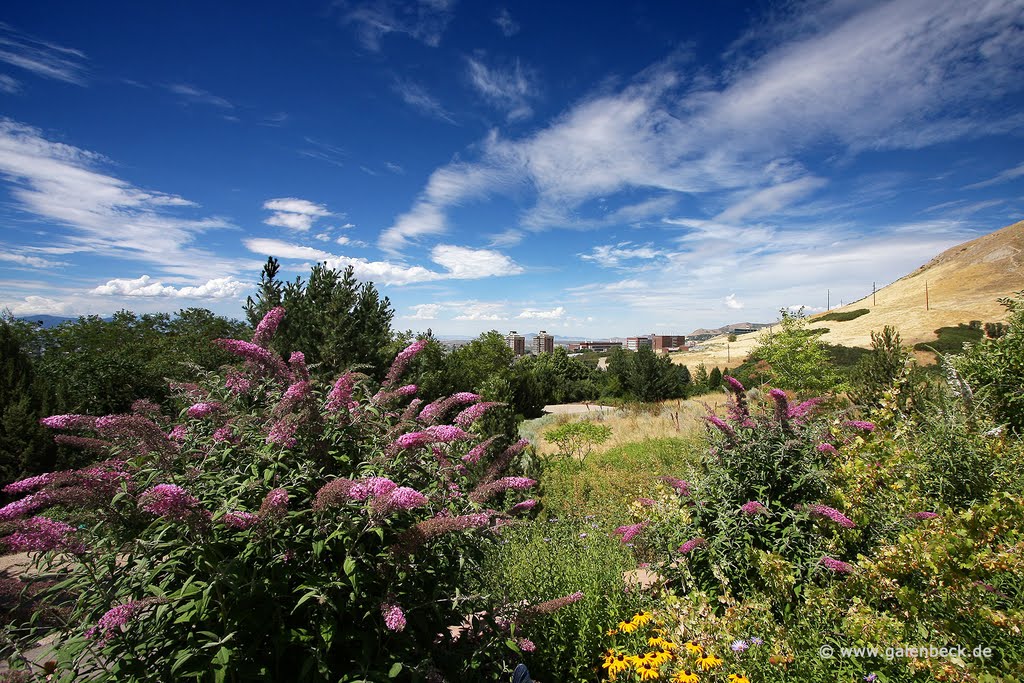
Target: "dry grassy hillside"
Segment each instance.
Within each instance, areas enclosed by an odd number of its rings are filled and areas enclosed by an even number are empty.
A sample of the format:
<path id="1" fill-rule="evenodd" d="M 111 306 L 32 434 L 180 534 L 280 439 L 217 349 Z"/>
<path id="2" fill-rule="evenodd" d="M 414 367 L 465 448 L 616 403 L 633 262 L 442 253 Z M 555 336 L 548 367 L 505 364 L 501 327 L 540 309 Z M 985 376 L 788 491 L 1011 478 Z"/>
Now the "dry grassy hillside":
<path id="1" fill-rule="evenodd" d="M 867 308 L 869 313 L 848 321 L 819 321 L 823 314 L 811 318 L 811 327 L 827 327 L 830 331 L 822 336 L 824 342 L 848 346 L 870 347 L 870 333 L 888 325 L 896 327 L 908 345 L 935 340 L 935 329 L 978 320 L 985 322 L 1005 320 L 1005 310 L 996 300 L 1024 288 L 1024 220 L 997 231 L 949 249 L 916 270 L 877 292 L 873 304 L 871 296 L 830 311 L 835 313 Z M 734 367 L 740 363 L 764 331 L 743 336 L 729 345 L 724 338 L 712 339 L 704 352 L 677 355 L 674 360 L 692 367 L 698 363 Z M 926 310 L 925 290 L 927 282 L 928 306 Z"/>

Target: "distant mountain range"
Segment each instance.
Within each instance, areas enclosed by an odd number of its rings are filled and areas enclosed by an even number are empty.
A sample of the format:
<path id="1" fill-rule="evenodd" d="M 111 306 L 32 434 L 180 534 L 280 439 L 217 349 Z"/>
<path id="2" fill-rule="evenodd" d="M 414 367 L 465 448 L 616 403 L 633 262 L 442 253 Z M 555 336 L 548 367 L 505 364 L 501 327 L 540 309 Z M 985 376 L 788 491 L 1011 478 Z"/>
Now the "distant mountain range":
<path id="1" fill-rule="evenodd" d="M 23 316 L 16 318 L 19 320 L 39 324 L 42 328 L 47 329 L 58 326 L 63 323 L 77 320 L 77 318 L 71 317 L 66 317 L 50 315 L 34 315 L 30 316 Z"/>

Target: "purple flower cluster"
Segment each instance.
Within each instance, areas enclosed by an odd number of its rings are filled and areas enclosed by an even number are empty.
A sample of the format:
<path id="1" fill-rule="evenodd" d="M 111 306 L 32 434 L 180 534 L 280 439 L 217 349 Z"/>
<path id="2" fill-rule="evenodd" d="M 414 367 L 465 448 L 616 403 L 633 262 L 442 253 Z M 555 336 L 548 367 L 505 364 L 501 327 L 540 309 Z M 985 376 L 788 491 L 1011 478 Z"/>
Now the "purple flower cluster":
<path id="1" fill-rule="evenodd" d="M 516 641 L 519 649 L 523 652 L 528 653 L 532 653 L 536 651 L 536 646 L 534 642 L 526 638 L 520 638 Z"/>
<path id="2" fill-rule="evenodd" d="M 824 505 L 816 504 L 806 506 L 807 511 L 814 516 L 827 518 L 845 528 L 853 528 L 857 525 L 842 513 L 835 509 Z"/>
<path id="3" fill-rule="evenodd" d="M 354 384 L 354 376 L 350 373 L 345 373 L 338 378 L 328 396 L 328 400 L 325 407 L 330 412 L 337 412 L 342 408 L 354 408 L 357 404 L 351 400 Z"/>
<path id="4" fill-rule="evenodd" d="M 138 499 L 139 506 L 144 510 L 158 516 L 177 521 L 183 521 L 209 517 L 209 513 L 202 508 L 199 500 L 180 486 L 172 484 L 158 484 L 140 495 Z"/>
<path id="5" fill-rule="evenodd" d="M 216 339 L 213 343 L 224 350 L 240 357 L 275 376 L 285 378 L 290 374 L 282 359 L 272 352 L 256 344 L 240 340 L 226 339 Z"/>
<path id="6" fill-rule="evenodd" d="M 261 519 L 280 519 L 288 513 L 289 495 L 286 489 L 278 487 L 272 490 L 266 495 L 259 510 L 258 515 Z"/>
<path id="7" fill-rule="evenodd" d="M 656 503 L 656 501 L 650 498 L 645 497 L 637 498 L 637 501 L 641 506 L 646 507 L 653 507 Z"/>
<path id="8" fill-rule="evenodd" d="M 508 447 L 492 461 L 482 476 L 482 481 L 488 481 L 492 480 L 505 471 L 514 458 L 518 455 L 529 445 L 529 441 L 525 439 L 521 439 Z"/>
<path id="9" fill-rule="evenodd" d="M 757 501 L 750 501 L 740 506 L 740 511 L 747 515 L 768 514 L 768 510 L 764 505 Z"/>
<path id="10" fill-rule="evenodd" d="M 853 572 L 853 566 L 845 562 L 826 556 L 819 561 L 821 565 L 833 572 L 843 574 L 848 574 Z"/>
<path id="11" fill-rule="evenodd" d="M 414 489 L 407 487 L 397 487 L 386 494 L 376 498 L 373 502 L 373 510 L 376 515 L 388 515 L 399 510 L 408 511 L 425 505 L 430 501 L 427 497 Z"/>
<path id="12" fill-rule="evenodd" d="M 310 396 L 312 388 L 311 383 L 307 380 L 301 380 L 290 385 L 285 392 L 282 398 L 283 400 L 294 403 L 300 402 Z"/>
<path id="13" fill-rule="evenodd" d="M 928 511 L 918 511 L 920 512 L 911 513 L 909 516 L 910 518 L 918 520 L 926 520 L 933 519 L 939 517 L 939 514 L 934 512 Z"/>
<path id="14" fill-rule="evenodd" d="M 286 312 L 283 307 L 275 307 L 266 313 L 263 318 L 257 326 L 253 336 L 252 342 L 258 346 L 266 348 L 275 333 Z"/>
<path id="15" fill-rule="evenodd" d="M 87 547 L 73 537 L 75 529 L 68 524 L 40 516 L 36 516 L 21 522 L 15 532 L 2 540 L 12 551 L 35 552 L 63 551 L 78 555 L 85 552 Z"/>
<path id="16" fill-rule="evenodd" d="M 488 525 L 491 517 L 490 513 L 474 513 L 460 516 L 437 516 L 421 521 L 400 534 L 393 549 L 395 553 L 406 554 L 413 554 L 423 545 L 434 538 L 453 532 L 484 527 Z"/>
<path id="17" fill-rule="evenodd" d="M 706 540 L 700 536 L 687 541 L 679 547 L 678 551 L 683 554 L 688 554 L 697 548 L 706 545 Z"/>
<path id="18" fill-rule="evenodd" d="M 777 388 L 772 388 L 769 393 L 775 404 L 775 420 L 781 424 L 786 425 L 788 421 L 790 409 L 786 392 Z"/>
<path id="19" fill-rule="evenodd" d="M 874 431 L 876 427 L 874 423 L 867 421 L 852 420 L 843 422 L 844 426 L 864 431 L 869 433 Z"/>
<path id="20" fill-rule="evenodd" d="M 56 476 L 52 473 L 47 473 L 27 478 L 9 484 L 3 488 L 3 492 L 9 494 L 23 494 L 28 493 L 49 484 Z"/>
<path id="21" fill-rule="evenodd" d="M 222 406 L 219 402 L 199 402 L 189 407 L 186 412 L 189 417 L 197 419 L 202 419 L 208 417 L 221 410 Z"/>
<path id="22" fill-rule="evenodd" d="M 805 417 L 817 406 L 824 401 L 824 397 L 815 397 L 790 407 L 788 414 L 788 418 L 799 419 Z"/>
<path id="23" fill-rule="evenodd" d="M 92 416 L 73 414 L 63 414 L 42 418 L 39 423 L 44 426 L 53 429 L 95 429 L 97 418 Z"/>
<path id="24" fill-rule="evenodd" d="M 668 476 L 663 476 L 660 480 L 667 484 L 675 490 L 677 494 L 687 497 L 691 495 L 691 486 L 689 482 L 676 478 Z"/>
<path id="25" fill-rule="evenodd" d="M 425 340 L 418 340 L 410 345 L 396 356 L 383 383 L 385 387 L 394 384 L 405 371 L 412 359 L 426 347 L 428 342 Z"/>
<path id="26" fill-rule="evenodd" d="M 479 419 L 488 411 L 492 408 L 503 404 L 497 402 L 481 402 L 470 406 L 461 411 L 455 418 L 455 424 L 464 429 L 468 429 L 472 423 Z"/>
<path id="27" fill-rule="evenodd" d="M 728 389 L 737 394 L 745 393 L 745 389 L 741 382 L 732 376 L 727 375 L 723 377 L 723 381 L 726 385 Z"/>
<path id="28" fill-rule="evenodd" d="M 297 443 L 295 436 L 298 429 L 298 424 L 295 420 L 282 419 L 274 422 L 270 430 L 266 439 L 266 443 L 278 444 L 287 448 L 293 448 Z"/>
<path id="29" fill-rule="evenodd" d="M 467 440 L 471 437 L 459 427 L 452 425 L 439 425 L 427 427 L 426 432 L 432 437 L 435 442 L 444 443 L 450 443 L 456 441 Z"/>
<path id="30" fill-rule="evenodd" d="M 92 639 L 98 636 L 101 642 L 105 642 L 118 632 L 146 608 L 151 605 L 165 603 L 167 599 L 157 598 L 147 598 L 139 601 L 130 601 L 124 604 L 116 606 L 104 614 L 95 626 L 89 629 L 85 634 L 86 639 Z"/>
<path id="31" fill-rule="evenodd" d="M 0 521 L 9 521 L 33 512 L 50 504 L 51 498 L 48 491 L 40 491 L 17 501 L 12 502 L 0 509 Z"/>
<path id="32" fill-rule="evenodd" d="M 734 439 L 736 435 L 734 430 L 731 425 L 730 425 L 716 415 L 710 415 L 705 417 L 706 420 L 725 435 L 729 440 Z"/>
<path id="33" fill-rule="evenodd" d="M 822 443 L 817 446 L 817 451 L 821 453 L 832 455 L 837 455 L 838 453 L 837 449 L 831 444 L 826 442 L 827 443 Z"/>
<path id="34" fill-rule="evenodd" d="M 528 511 L 535 507 L 537 505 L 537 501 L 533 499 L 529 499 L 516 504 L 509 510 L 509 514 L 515 514 Z"/>
<path id="35" fill-rule="evenodd" d="M 477 503 L 482 503 L 494 496 L 508 490 L 525 490 L 533 487 L 537 482 L 532 479 L 524 477 L 505 477 L 494 481 L 478 485 L 469 495 L 470 500 Z"/>
<path id="36" fill-rule="evenodd" d="M 59 444 L 75 448 L 97 452 L 105 452 L 113 445 L 111 442 L 99 439 L 63 434 L 54 435 L 54 441 Z"/>
<path id="37" fill-rule="evenodd" d="M 233 427 L 229 424 L 221 427 L 214 431 L 211 439 L 216 443 L 227 442 L 231 442 L 235 440 Z"/>
<path id="38" fill-rule="evenodd" d="M 462 457 L 463 462 L 467 464 L 476 464 L 498 437 L 493 436 L 475 446 Z"/>
<path id="39" fill-rule="evenodd" d="M 300 381 L 305 380 L 309 380 L 310 377 L 308 368 L 305 359 L 305 355 L 300 351 L 295 351 L 291 353 L 288 363 L 291 369 L 293 378 Z"/>
<path id="40" fill-rule="evenodd" d="M 623 544 L 631 542 L 648 524 L 647 520 L 642 522 L 630 525 L 624 525 L 617 528 L 614 533 L 615 535 L 620 536 L 620 540 Z"/>
<path id="41" fill-rule="evenodd" d="M 177 442 L 183 441 L 188 436 L 188 429 L 186 425 L 178 424 L 167 435 L 170 440 Z"/>
<path id="42" fill-rule="evenodd" d="M 355 483 L 350 492 L 351 499 L 361 501 L 385 495 L 398 488 L 397 484 L 391 480 L 385 477 L 371 477 Z"/>
<path id="43" fill-rule="evenodd" d="M 405 615 L 403 611 L 398 605 L 391 603 L 385 603 L 381 605 L 381 610 L 384 621 L 385 627 L 392 632 L 400 632 L 404 630 L 407 624 Z"/>
<path id="44" fill-rule="evenodd" d="M 225 514 L 221 520 L 224 525 L 235 529 L 244 530 L 249 529 L 261 520 L 258 515 L 242 511 L 233 511 Z"/>
<path id="45" fill-rule="evenodd" d="M 551 600 L 527 607 L 519 616 L 520 621 L 534 617 L 553 613 L 567 606 L 575 603 L 583 599 L 584 595 L 580 590 L 569 595 Z"/>
<path id="46" fill-rule="evenodd" d="M 225 387 L 235 394 L 240 395 L 248 393 L 252 387 L 252 382 L 244 374 L 237 372 L 230 372 L 225 379 Z"/>
<path id="47" fill-rule="evenodd" d="M 432 435 L 424 431 L 419 432 L 412 432 L 401 435 L 392 445 L 392 449 L 399 450 L 417 448 L 432 443 L 434 439 Z"/>

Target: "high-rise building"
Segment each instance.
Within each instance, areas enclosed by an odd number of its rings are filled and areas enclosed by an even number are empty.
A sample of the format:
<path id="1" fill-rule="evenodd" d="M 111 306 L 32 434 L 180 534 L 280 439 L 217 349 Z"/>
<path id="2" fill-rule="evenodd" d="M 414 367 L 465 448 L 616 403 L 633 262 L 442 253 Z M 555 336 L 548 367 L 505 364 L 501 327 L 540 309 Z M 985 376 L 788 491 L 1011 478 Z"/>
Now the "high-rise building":
<path id="1" fill-rule="evenodd" d="M 520 356 L 525 355 L 525 337 L 517 333 L 517 331 L 512 330 L 505 338 L 509 348 L 513 350 L 515 356 Z"/>
<path id="2" fill-rule="evenodd" d="M 547 353 L 552 353 L 554 349 L 554 337 L 542 330 L 532 339 L 532 350 L 534 354 Z"/>
<path id="3" fill-rule="evenodd" d="M 645 336 L 643 337 L 631 337 L 626 339 L 625 349 L 631 351 L 638 351 L 640 347 L 652 348 L 652 341 L 650 337 Z"/>

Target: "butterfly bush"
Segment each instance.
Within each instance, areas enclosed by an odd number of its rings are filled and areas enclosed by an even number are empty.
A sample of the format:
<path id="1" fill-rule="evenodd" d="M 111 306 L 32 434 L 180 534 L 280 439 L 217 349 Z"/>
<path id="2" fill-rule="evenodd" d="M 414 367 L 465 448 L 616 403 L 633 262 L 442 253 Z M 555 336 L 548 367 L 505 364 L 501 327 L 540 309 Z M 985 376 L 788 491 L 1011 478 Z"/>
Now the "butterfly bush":
<path id="1" fill-rule="evenodd" d="M 6 548 L 29 550 L 59 561 L 68 578 L 51 598 L 69 612 L 56 636 L 62 650 L 55 655 L 86 681 L 106 676 L 89 662 L 115 662 L 118 680 L 174 680 L 224 675 L 231 680 L 293 680 L 300 670 L 305 680 L 337 681 L 357 671 L 364 680 L 405 678 L 462 680 L 472 671 L 500 671 L 508 665 L 507 640 L 529 638 L 528 616 L 549 613 L 561 605 L 506 605 L 501 598 L 465 593 L 482 569 L 484 552 L 501 527 L 537 504 L 523 494 L 537 483 L 509 469 L 529 443 L 498 435 L 484 439 L 469 429 L 493 405 L 466 391 L 420 407 L 415 384 L 400 385 L 404 371 L 426 343 L 417 341 L 400 353 L 381 384 L 351 371 L 324 383 L 310 376 L 303 354 L 293 351 L 286 362 L 272 347 L 274 331 L 285 321 L 285 309 L 275 308 L 262 319 L 251 341 L 223 339 L 214 343 L 238 357 L 236 365 L 173 389 L 181 404 L 179 424 L 148 404 L 130 414 L 102 416 L 60 415 L 43 419 L 42 425 L 106 458 L 87 468 L 41 475 L 8 485 L 4 493 L 14 498 L 0 510 Z M 453 651 L 454 643 L 435 644 L 436 637 L 475 614 L 503 615 L 501 622 L 485 616 L 471 651 Z M 50 508 L 83 521 L 76 526 L 46 512 Z"/>

